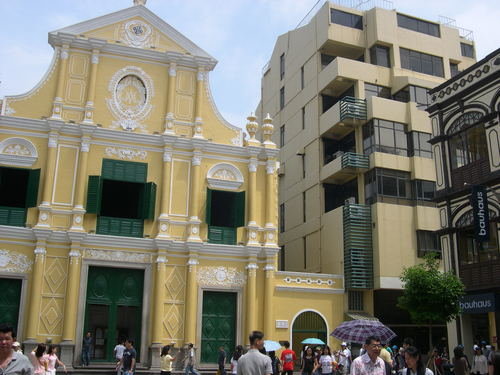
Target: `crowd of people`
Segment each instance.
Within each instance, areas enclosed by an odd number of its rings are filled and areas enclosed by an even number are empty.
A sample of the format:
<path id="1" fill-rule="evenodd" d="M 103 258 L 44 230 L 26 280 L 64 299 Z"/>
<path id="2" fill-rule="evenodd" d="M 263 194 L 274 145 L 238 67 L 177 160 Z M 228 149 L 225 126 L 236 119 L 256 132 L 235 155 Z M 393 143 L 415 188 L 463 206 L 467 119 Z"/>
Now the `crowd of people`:
<path id="1" fill-rule="evenodd" d="M 227 375 L 225 363 L 230 362 L 230 375 L 293 375 L 295 371 L 305 375 L 482 375 L 500 375 L 500 352 L 484 342 L 473 347 L 474 355 L 470 359 L 465 355 L 463 346 L 457 346 L 453 352 L 453 358 L 449 358 L 445 348 L 434 348 L 425 358 L 410 338 L 405 339 L 402 347 L 384 345 L 378 337 L 372 336 L 367 338 L 358 356 L 354 360 L 347 343 L 342 342 L 340 350 L 333 351 L 326 345 L 318 347 L 305 346 L 298 355 L 291 349 L 288 341 L 283 342 L 284 350 L 278 355 L 273 351 L 266 351 L 264 344 L 264 333 L 255 330 L 249 337 L 250 347 L 246 354 L 242 345 L 237 346 L 229 359 L 223 347 L 219 348 L 218 357 L 218 375 Z M 65 371 L 67 366 L 57 357 L 57 345 L 38 344 L 35 349 L 26 355 L 22 353 L 21 346 L 16 340 L 15 330 L 10 325 L 0 324 L 0 375 L 55 375 L 57 366 Z M 117 375 L 131 375 L 135 373 L 137 355 L 130 338 L 119 342 L 114 349 Z M 167 345 L 162 348 L 160 357 L 161 375 L 171 375 L 176 357 L 170 354 L 171 346 Z M 185 375 L 201 375 L 196 368 L 196 357 L 193 344 L 189 344 L 185 350 L 184 365 Z M 82 363 L 87 366 L 90 355 L 91 335 L 87 334 L 84 339 L 82 354 Z"/>

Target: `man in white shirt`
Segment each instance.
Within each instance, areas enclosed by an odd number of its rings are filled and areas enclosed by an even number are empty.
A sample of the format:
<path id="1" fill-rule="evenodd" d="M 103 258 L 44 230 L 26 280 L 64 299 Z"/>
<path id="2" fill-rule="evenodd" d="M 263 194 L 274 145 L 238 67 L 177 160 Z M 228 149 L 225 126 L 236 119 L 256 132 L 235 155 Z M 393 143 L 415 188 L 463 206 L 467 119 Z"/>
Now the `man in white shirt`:
<path id="1" fill-rule="evenodd" d="M 351 351 L 347 348 L 347 343 L 343 342 L 342 342 L 341 346 L 341 350 L 339 352 L 339 364 L 341 371 L 342 374 L 345 375 L 349 373 L 349 369 L 351 361 Z"/>
<path id="2" fill-rule="evenodd" d="M 382 346 L 379 338 L 372 336 L 366 339 L 365 344 L 366 353 L 357 358 L 352 362 L 351 369 L 351 375 L 385 375 L 386 371 L 385 362 L 379 357 Z"/>
<path id="3" fill-rule="evenodd" d="M 120 363 L 122 359 L 124 350 L 126 349 L 124 344 L 124 340 L 122 339 L 120 339 L 119 343 L 115 346 L 114 351 L 114 355 L 117 362 Z M 119 364 L 117 366 L 117 375 L 120 375 L 121 371 Z"/>

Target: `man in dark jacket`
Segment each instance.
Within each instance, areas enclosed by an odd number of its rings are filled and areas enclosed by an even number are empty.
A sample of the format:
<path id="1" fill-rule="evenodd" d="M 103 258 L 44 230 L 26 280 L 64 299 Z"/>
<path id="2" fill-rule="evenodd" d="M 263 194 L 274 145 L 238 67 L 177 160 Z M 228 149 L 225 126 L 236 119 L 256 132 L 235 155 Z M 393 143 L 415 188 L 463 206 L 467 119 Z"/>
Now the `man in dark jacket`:
<path id="1" fill-rule="evenodd" d="M 218 362 L 219 374 L 222 375 L 226 375 L 225 366 L 226 360 L 226 356 L 227 356 L 223 346 L 222 345 L 219 349 L 218 356 Z"/>

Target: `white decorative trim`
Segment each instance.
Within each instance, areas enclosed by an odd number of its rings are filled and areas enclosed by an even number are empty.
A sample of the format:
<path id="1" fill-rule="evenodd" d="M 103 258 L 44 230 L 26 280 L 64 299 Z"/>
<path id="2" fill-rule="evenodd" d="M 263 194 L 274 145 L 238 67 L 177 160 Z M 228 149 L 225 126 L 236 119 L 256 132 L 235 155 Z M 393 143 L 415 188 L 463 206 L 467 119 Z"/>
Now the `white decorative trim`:
<path id="1" fill-rule="evenodd" d="M 133 159 L 145 160 L 147 156 L 147 152 L 145 151 L 126 148 L 107 147 L 105 150 L 105 155 L 110 157 L 115 156 L 120 159 L 135 160 Z"/>
<path id="2" fill-rule="evenodd" d="M 58 141 L 59 135 L 56 133 L 52 133 L 52 131 L 49 135 L 48 142 L 48 147 L 51 148 L 56 148 L 58 145 Z"/>
<path id="3" fill-rule="evenodd" d="M 162 255 L 158 256 L 157 255 L 156 263 L 161 263 L 166 264 L 168 261 L 166 257 Z"/>
<path id="4" fill-rule="evenodd" d="M 69 55 L 68 50 L 66 49 L 62 49 L 60 56 L 61 60 L 65 60 L 68 59 Z"/>
<path id="5" fill-rule="evenodd" d="M 88 137 L 82 137 L 81 142 L 81 149 L 80 147 L 81 152 L 89 152 L 91 139 Z"/>
<path id="6" fill-rule="evenodd" d="M 32 142 L 23 138 L 13 137 L 3 140 L 0 144 L 0 164 L 13 165 L 13 166 L 30 167 L 37 161 L 38 157 L 37 149 Z"/>
<path id="7" fill-rule="evenodd" d="M 335 283 L 332 279 L 325 280 L 317 278 L 318 279 L 309 278 L 311 277 L 305 278 L 298 277 L 296 278 L 286 277 L 282 280 L 287 283 L 291 283 L 302 284 L 302 283 L 310 285 L 326 285 L 331 286 L 335 284 Z"/>
<path id="8" fill-rule="evenodd" d="M 9 116 L 15 114 L 16 112 L 13 108 L 12 109 L 7 101 L 5 104 L 5 107 L 3 115 L 5 115 Z"/>
<path id="9" fill-rule="evenodd" d="M 207 174 L 207 179 L 209 187 L 213 189 L 217 189 L 236 190 L 240 188 L 244 181 L 243 175 L 239 169 L 235 166 L 231 164 L 227 163 L 220 163 L 211 167 Z"/>
<path id="10" fill-rule="evenodd" d="M 253 173 L 257 171 L 258 163 L 257 159 L 253 158 L 250 161 L 250 163 L 248 165 L 249 172 Z"/>
<path id="11" fill-rule="evenodd" d="M 99 62 L 99 53 L 93 53 L 91 57 L 91 63 L 94 64 L 98 64 Z M 86 106 L 92 106 L 94 104 L 89 105 L 89 101 Z"/>
<path id="12" fill-rule="evenodd" d="M 199 70 L 197 73 L 197 81 L 204 81 L 205 79 L 205 72 L 203 70 Z"/>
<path id="13" fill-rule="evenodd" d="M 163 154 L 163 161 L 166 162 L 171 162 L 172 160 L 172 151 L 171 149 L 169 150 L 165 150 Z"/>
<path id="14" fill-rule="evenodd" d="M 259 268 L 257 264 L 255 263 L 249 263 L 246 267 L 247 270 L 255 270 Z"/>
<path id="15" fill-rule="evenodd" d="M 70 256 L 68 257 L 79 257 L 81 256 L 81 252 L 78 250 L 71 250 L 68 255 Z"/>
<path id="16" fill-rule="evenodd" d="M 144 129 L 147 127 L 139 123 L 146 119 L 152 110 L 151 100 L 154 96 L 154 88 L 153 81 L 150 76 L 145 73 L 141 68 L 134 66 L 128 66 L 117 71 L 111 79 L 108 85 L 108 90 L 112 97 L 105 99 L 109 109 L 117 120 L 113 122 L 113 126 L 117 128 L 121 126 L 125 130 L 134 130 L 137 128 Z M 121 101 L 119 97 L 118 92 L 121 88 L 120 84 L 121 80 L 128 76 L 137 78 L 143 85 L 137 89 L 144 90 L 144 102 L 135 109 L 123 109 Z M 141 84 L 133 80 L 130 84 L 135 85 Z"/>
<path id="17" fill-rule="evenodd" d="M 229 287 L 238 288 L 244 286 L 246 282 L 246 276 L 244 272 L 240 271 L 234 267 L 226 267 L 222 266 L 216 267 L 209 266 L 205 267 L 200 267 L 197 271 L 197 279 L 199 284 L 203 287 L 210 286 Z"/>
<path id="18" fill-rule="evenodd" d="M 197 259 L 193 258 L 189 258 L 189 259 L 187 263 L 188 266 L 194 266 L 199 264 L 199 261 Z"/>
<path id="19" fill-rule="evenodd" d="M 275 289 L 276 291 L 291 292 L 313 293 L 332 294 L 344 294 L 344 290 L 342 289 L 310 288 L 303 287 L 285 286 L 276 286 Z"/>
<path id="20" fill-rule="evenodd" d="M 136 252 L 122 251 L 107 250 L 89 249 L 85 249 L 85 259 L 101 260 L 134 263 L 151 263 L 151 255 L 149 254 Z"/>
<path id="21" fill-rule="evenodd" d="M 127 20 L 133 17 L 141 17 L 162 33 L 169 37 L 175 43 L 187 51 L 194 57 L 211 60 L 215 64 L 216 60 L 211 56 L 151 11 L 145 7 L 139 6 L 128 8 L 112 13 L 82 22 L 77 24 L 54 31 L 49 34 L 50 40 L 52 44 L 58 36 L 70 34 L 77 35 L 81 34 Z M 72 46 L 78 42 L 82 43 L 87 41 L 85 39 L 81 40 L 78 39 L 73 41 Z"/>
<path id="22" fill-rule="evenodd" d="M 123 24 L 120 28 L 120 40 L 126 44 L 132 47 L 139 48 L 148 48 L 154 45 L 153 36 L 153 31 L 152 27 L 148 24 L 142 21 L 137 19 L 133 19 Z"/>
<path id="23" fill-rule="evenodd" d="M 276 271 L 276 267 L 273 265 L 269 264 L 265 266 L 264 269 L 266 271 Z"/>
<path id="24" fill-rule="evenodd" d="M 9 250 L 4 249 L 0 249 L 0 268 L 2 272 L 17 273 L 30 273 L 33 263 L 26 255 Z"/>
<path id="25" fill-rule="evenodd" d="M 177 68 L 175 63 L 171 63 L 169 67 L 168 74 L 169 72 L 169 76 L 174 77 L 176 76 Z"/>
<path id="26" fill-rule="evenodd" d="M 276 170 L 276 161 L 274 160 L 268 160 L 266 164 L 266 173 L 269 174 L 274 174 Z"/>
<path id="27" fill-rule="evenodd" d="M 192 157 L 192 165 L 195 166 L 199 166 L 201 165 L 202 157 L 200 155 L 196 155 Z"/>

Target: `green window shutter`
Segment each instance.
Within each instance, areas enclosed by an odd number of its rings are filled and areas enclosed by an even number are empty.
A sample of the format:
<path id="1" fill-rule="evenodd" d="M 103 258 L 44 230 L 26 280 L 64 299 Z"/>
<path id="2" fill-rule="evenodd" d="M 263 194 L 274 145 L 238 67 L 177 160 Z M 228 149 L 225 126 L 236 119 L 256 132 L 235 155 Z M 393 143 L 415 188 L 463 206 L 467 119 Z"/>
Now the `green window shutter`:
<path id="1" fill-rule="evenodd" d="M 245 226 L 245 191 L 241 192 L 235 193 L 233 211 L 233 219 L 234 227 L 240 227 Z"/>
<path id="2" fill-rule="evenodd" d="M 40 169 L 36 169 L 34 170 L 29 170 L 28 182 L 27 187 L 25 205 L 25 207 L 35 207 L 37 204 L 38 193 L 40 176 Z"/>
<path id="3" fill-rule="evenodd" d="M 120 181 L 134 182 L 145 183 L 147 179 L 147 163 L 143 163 L 124 161 L 108 159 L 103 159 L 101 176 L 102 174 L 102 178 Z"/>
<path id="4" fill-rule="evenodd" d="M 150 182 L 144 184 L 141 210 L 142 214 L 141 218 L 148 220 L 154 220 L 154 216 L 156 199 L 156 192 L 157 188 L 156 183 Z"/>
<path id="5" fill-rule="evenodd" d="M 86 207 L 87 213 L 92 213 L 99 214 L 101 206 L 102 184 L 102 180 L 101 176 L 89 176 L 88 184 L 87 199 L 87 203 Z"/>
<path id="6" fill-rule="evenodd" d="M 219 244 L 223 243 L 223 228 L 219 227 L 209 226 L 208 237 L 209 242 L 212 243 L 219 243 Z"/>
<path id="7" fill-rule="evenodd" d="M 224 227 L 222 236 L 223 234 L 222 242 L 223 244 L 232 245 L 236 244 L 236 228 L 230 228 Z"/>
<path id="8" fill-rule="evenodd" d="M 207 188 L 206 208 L 206 214 L 205 221 L 209 226 L 211 223 L 211 212 L 212 194 L 212 190 Z"/>

